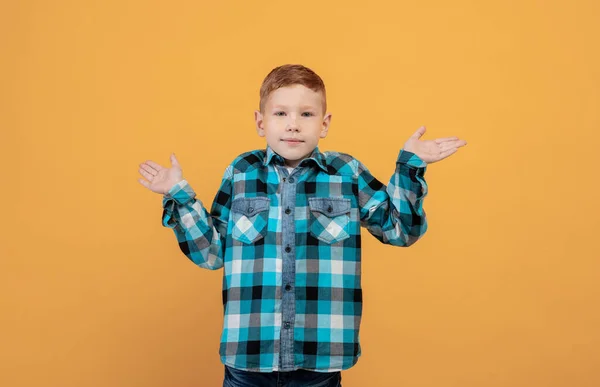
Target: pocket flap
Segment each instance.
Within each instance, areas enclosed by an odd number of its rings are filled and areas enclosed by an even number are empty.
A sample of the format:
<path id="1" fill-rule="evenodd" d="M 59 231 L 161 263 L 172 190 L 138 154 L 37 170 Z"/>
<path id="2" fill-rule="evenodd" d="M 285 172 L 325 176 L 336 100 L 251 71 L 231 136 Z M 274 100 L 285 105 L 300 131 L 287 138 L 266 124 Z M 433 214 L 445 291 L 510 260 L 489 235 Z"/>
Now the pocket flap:
<path id="1" fill-rule="evenodd" d="M 231 208 L 232 212 L 240 213 L 248 217 L 250 217 L 269 208 L 270 199 L 266 197 L 258 197 L 250 198 L 242 197 L 242 198 L 233 199 Z"/>
<path id="2" fill-rule="evenodd" d="M 341 215 L 350 212 L 351 206 L 351 200 L 348 198 L 313 198 L 308 198 L 311 211 L 319 212 L 329 217 L 333 217 Z"/>

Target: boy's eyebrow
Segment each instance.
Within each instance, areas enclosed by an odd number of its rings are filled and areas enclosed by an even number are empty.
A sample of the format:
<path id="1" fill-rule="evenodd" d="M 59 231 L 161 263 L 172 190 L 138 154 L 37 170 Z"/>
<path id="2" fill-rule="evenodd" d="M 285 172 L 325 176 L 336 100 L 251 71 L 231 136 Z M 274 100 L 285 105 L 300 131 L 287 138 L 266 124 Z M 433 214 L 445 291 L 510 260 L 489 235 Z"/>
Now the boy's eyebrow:
<path id="1" fill-rule="evenodd" d="M 318 109 L 317 107 L 310 105 L 304 105 L 299 108 L 303 109 Z M 279 108 L 283 109 L 287 109 L 288 107 L 289 106 L 278 104 L 273 106 L 273 109 Z"/>

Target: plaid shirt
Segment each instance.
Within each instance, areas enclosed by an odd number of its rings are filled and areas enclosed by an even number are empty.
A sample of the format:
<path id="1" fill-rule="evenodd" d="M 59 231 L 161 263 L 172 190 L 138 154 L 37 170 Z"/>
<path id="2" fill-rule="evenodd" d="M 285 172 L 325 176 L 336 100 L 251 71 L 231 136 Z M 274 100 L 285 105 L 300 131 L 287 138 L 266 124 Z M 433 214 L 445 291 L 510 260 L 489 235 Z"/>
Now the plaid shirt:
<path id="1" fill-rule="evenodd" d="M 224 319 L 219 351 L 223 364 L 242 370 L 265 372 L 304 369 L 322 372 L 338 371 L 352 367 L 360 355 L 359 333 L 362 311 L 361 267 L 361 225 L 382 243 L 406 247 L 417 241 L 427 230 L 426 216 L 422 206 L 428 189 L 424 178 L 426 163 L 413 153 L 400 150 L 395 170 L 387 186 L 374 178 L 364 165 L 350 155 L 336 152 L 320 153 L 318 147 L 290 173 L 284 166 L 284 159 L 267 146 L 266 150 L 257 150 L 241 154 L 227 167 L 210 212 L 205 209 L 186 180 L 179 181 L 163 198 L 162 225 L 173 229 L 182 252 L 198 266 L 213 270 L 224 267 L 223 286 Z"/>

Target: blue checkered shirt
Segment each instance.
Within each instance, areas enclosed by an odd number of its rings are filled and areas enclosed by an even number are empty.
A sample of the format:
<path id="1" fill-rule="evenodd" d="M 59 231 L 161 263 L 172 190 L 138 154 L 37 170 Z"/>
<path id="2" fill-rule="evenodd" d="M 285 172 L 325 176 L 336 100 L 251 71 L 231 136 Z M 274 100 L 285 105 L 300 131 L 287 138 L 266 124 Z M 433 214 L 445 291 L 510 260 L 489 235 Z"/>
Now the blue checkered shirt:
<path id="1" fill-rule="evenodd" d="M 426 163 L 413 153 L 401 150 L 397 159 L 394 173 L 386 186 L 376 179 L 361 162 L 348 154 L 315 150 L 290 172 L 285 168 L 283 158 L 268 147 L 239 155 L 226 169 L 209 213 L 186 180 L 179 181 L 163 198 L 162 226 L 173 229 L 181 251 L 198 266 L 213 270 L 224 267 L 222 295 L 224 307 L 224 319 L 219 351 L 223 364 L 242 370 L 264 372 L 304 369 L 321 372 L 339 371 L 353 366 L 360 355 L 359 332 L 362 310 L 361 267 L 361 225 L 382 243 L 405 247 L 414 243 L 426 232 L 427 224 L 423 203 L 428 190 L 424 177 Z"/>

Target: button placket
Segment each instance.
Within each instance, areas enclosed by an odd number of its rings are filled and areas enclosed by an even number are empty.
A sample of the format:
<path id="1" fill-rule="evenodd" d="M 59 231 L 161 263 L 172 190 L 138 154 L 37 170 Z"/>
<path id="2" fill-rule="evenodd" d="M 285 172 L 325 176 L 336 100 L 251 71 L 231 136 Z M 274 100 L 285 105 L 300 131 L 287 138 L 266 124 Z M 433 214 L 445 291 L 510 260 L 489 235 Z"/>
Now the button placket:
<path id="1" fill-rule="evenodd" d="M 295 304 L 295 294 L 293 285 L 295 276 L 295 245 L 296 239 L 294 217 L 294 205 L 296 198 L 296 176 L 298 170 L 293 171 L 292 178 L 286 169 L 279 169 L 281 178 L 281 213 L 285 214 L 282 218 L 282 239 L 281 243 L 282 255 L 282 275 L 280 285 L 282 305 L 281 306 L 281 326 L 282 331 L 280 341 L 281 370 L 290 370 L 294 368 L 294 336 Z"/>

